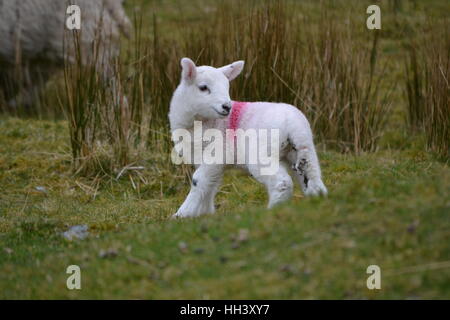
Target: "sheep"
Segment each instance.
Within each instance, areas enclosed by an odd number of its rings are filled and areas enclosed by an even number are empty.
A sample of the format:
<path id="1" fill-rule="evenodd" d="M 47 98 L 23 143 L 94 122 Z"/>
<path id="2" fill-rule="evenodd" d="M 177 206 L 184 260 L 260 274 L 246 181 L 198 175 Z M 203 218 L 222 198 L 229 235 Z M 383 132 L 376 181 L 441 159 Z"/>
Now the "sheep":
<path id="1" fill-rule="evenodd" d="M 124 0 L 0 0 L 0 89 L 9 106 L 14 108 L 18 103 L 19 95 L 24 106 L 33 105 L 33 100 L 42 86 L 55 72 L 64 66 L 65 61 L 74 62 L 75 56 L 73 32 L 64 27 L 69 16 L 67 10 L 69 4 L 79 6 L 81 13 L 81 29 L 78 33 L 85 64 L 93 63 L 92 44 L 100 34 L 99 58 L 97 62 L 105 80 L 111 78 L 112 70 L 109 60 L 119 54 L 118 39 L 121 34 L 130 35 L 131 25 L 122 5 Z"/>
<path id="2" fill-rule="evenodd" d="M 266 129 L 277 130 L 279 139 L 276 152 L 279 158 L 279 166 L 273 174 L 261 174 L 262 163 L 249 163 L 246 156 L 243 163 L 229 163 L 225 161 L 218 163 L 198 162 L 192 178 L 192 186 L 185 200 L 173 217 L 192 217 L 215 212 L 214 199 L 222 180 L 224 170 L 231 167 L 236 167 L 244 169 L 259 182 L 265 185 L 269 196 L 268 209 L 288 200 L 293 193 L 293 182 L 290 174 L 295 176 L 306 196 L 326 195 L 328 191 L 321 179 L 321 171 L 313 140 L 312 132 L 308 121 L 301 111 L 294 106 L 282 103 L 256 102 L 232 102 L 229 93 L 229 83 L 240 74 L 244 66 L 244 61 L 238 61 L 220 68 L 208 66 L 197 66 L 190 58 L 182 58 L 181 63 L 181 80 L 173 95 L 170 103 L 169 118 L 172 140 L 175 144 L 174 153 L 187 158 L 186 150 L 196 150 L 192 145 L 196 143 L 194 123 L 201 121 L 203 132 L 213 129 L 219 131 L 225 141 L 233 140 L 233 135 L 229 135 L 229 131 Z M 195 140 L 180 139 L 182 131 L 187 131 Z M 255 147 L 245 145 L 240 151 L 245 153 L 254 152 Z M 204 151 L 205 145 L 202 140 L 200 148 Z M 232 142 L 230 148 L 236 148 Z"/>

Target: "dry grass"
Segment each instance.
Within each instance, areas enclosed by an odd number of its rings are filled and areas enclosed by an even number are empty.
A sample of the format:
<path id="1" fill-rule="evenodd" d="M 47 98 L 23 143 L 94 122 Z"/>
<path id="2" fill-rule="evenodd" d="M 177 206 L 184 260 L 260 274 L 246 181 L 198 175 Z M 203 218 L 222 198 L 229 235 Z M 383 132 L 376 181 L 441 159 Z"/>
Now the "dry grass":
<path id="1" fill-rule="evenodd" d="M 384 76 L 382 73 L 375 76 L 377 61 L 378 32 L 371 43 L 362 45 L 354 40 L 355 36 L 349 26 L 343 26 L 329 17 L 325 10 L 318 26 L 314 28 L 308 26 L 308 22 L 290 14 L 292 5 L 282 1 L 267 1 L 264 6 L 252 7 L 249 14 L 240 13 L 234 3 L 223 3 L 217 10 L 213 19 L 214 23 L 207 28 L 190 30 L 184 37 L 187 54 L 201 64 L 220 65 L 239 59 L 246 59 L 246 67 L 244 76 L 239 78 L 233 86 L 232 97 L 238 100 L 275 101 L 294 104 L 307 114 L 319 139 L 323 142 L 342 151 L 372 151 L 376 149 L 378 140 L 383 130 L 389 105 L 384 97 L 380 97 L 379 85 Z"/>
<path id="2" fill-rule="evenodd" d="M 448 20 L 440 24 L 432 26 L 432 32 L 420 40 L 422 44 L 427 43 L 426 49 L 423 45 L 412 44 L 409 51 L 408 61 L 406 64 L 406 78 L 405 82 L 408 101 L 408 108 L 409 122 L 412 129 L 418 131 L 424 131 L 426 138 L 428 148 L 443 158 L 448 160 L 450 157 L 450 116 L 449 91 L 450 87 L 449 83 L 450 73 L 450 40 L 448 37 L 450 30 L 450 24 Z"/>
<path id="3" fill-rule="evenodd" d="M 237 100 L 286 102 L 296 105 L 309 117 L 318 139 L 330 147 L 345 151 L 374 151 L 384 126 L 389 104 L 385 98 L 380 96 L 379 86 L 384 74 L 375 75 L 378 40 L 378 33 L 374 33 L 373 41 L 362 47 L 355 41 L 350 27 L 340 25 L 327 17 L 315 28 L 308 28 L 306 22 L 289 14 L 292 4 L 282 1 L 267 1 L 262 5 L 250 6 L 244 11 L 233 2 L 222 2 L 218 4 L 210 21 L 186 30 L 180 29 L 181 38 L 176 41 L 164 37 L 154 17 L 153 21 L 152 36 L 146 40 L 142 35 L 142 18 L 135 15 L 135 44 L 123 62 L 116 63 L 115 79 L 122 79 L 120 68 L 127 69 L 127 81 L 117 81 L 119 92 L 122 88 L 130 100 L 128 105 L 105 100 L 105 96 L 95 87 L 100 86 L 95 68 L 77 78 L 81 87 L 74 86 L 70 88 L 68 105 L 76 108 L 80 121 L 71 121 L 73 148 L 82 150 L 74 153 L 77 168 L 84 167 L 84 159 L 90 159 L 95 144 L 93 134 L 106 130 L 108 143 L 115 146 L 111 156 L 119 167 L 128 165 L 131 160 L 129 148 L 137 141 L 148 141 L 154 146 L 164 143 L 163 151 L 168 151 L 167 116 L 170 98 L 178 82 L 180 69 L 178 60 L 185 55 L 193 58 L 197 63 L 220 66 L 242 58 L 247 62 L 245 72 L 233 85 L 232 97 Z M 115 116 L 106 121 L 110 115 Z"/>
<path id="4" fill-rule="evenodd" d="M 362 38 L 352 22 L 344 23 L 333 15 L 327 5 L 319 5 L 321 18 L 312 26 L 306 17 L 293 14 L 298 11 L 296 2 L 269 0 L 262 2 L 247 1 L 243 3 L 235 0 L 216 2 L 208 8 L 208 14 L 202 22 L 186 25 L 185 17 L 171 27 L 172 33 L 161 31 L 160 21 L 156 15 L 144 19 L 152 22 L 150 28 L 144 28 L 142 14 L 134 12 L 134 36 L 132 41 L 123 42 L 125 48 L 119 58 L 112 62 L 114 83 L 105 83 L 98 75 L 98 66 L 82 67 L 81 63 L 65 67 L 65 97 L 59 97 L 69 121 L 75 171 L 93 176 L 99 172 L 116 173 L 124 167 L 139 163 L 140 150 L 149 147 L 167 155 L 170 149 L 167 117 L 170 98 L 178 82 L 180 70 L 180 57 L 189 56 L 198 63 L 218 66 L 242 59 L 246 61 L 245 71 L 232 85 L 232 98 L 236 100 L 285 102 L 298 106 L 309 118 L 318 141 L 328 148 L 355 153 L 377 150 L 390 110 L 390 93 L 392 88 L 379 61 L 379 33 L 373 32 Z M 436 145 L 436 139 L 441 139 L 443 130 L 433 134 L 429 144 Z M 444 83 L 436 83 L 433 90 L 445 95 Z M 439 80 L 438 74 L 428 74 L 428 83 Z M 435 113 L 434 121 L 439 121 L 446 113 Z"/>

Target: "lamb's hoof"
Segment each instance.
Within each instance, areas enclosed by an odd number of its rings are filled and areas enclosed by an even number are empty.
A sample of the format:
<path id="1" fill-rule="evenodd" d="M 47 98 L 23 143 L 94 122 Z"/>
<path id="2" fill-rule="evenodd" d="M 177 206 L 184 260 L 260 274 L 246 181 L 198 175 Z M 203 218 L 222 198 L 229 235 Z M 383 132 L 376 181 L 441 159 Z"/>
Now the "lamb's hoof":
<path id="1" fill-rule="evenodd" d="M 326 196 L 328 193 L 327 189 L 323 183 L 322 182 L 316 183 L 314 183 L 311 181 L 310 180 L 307 188 L 305 192 L 305 196 L 314 196 L 312 197 L 321 196 Z"/>
<path id="2" fill-rule="evenodd" d="M 170 219 L 174 219 L 191 218 L 198 217 L 204 215 L 210 214 L 214 214 L 214 210 L 209 211 L 211 212 L 197 212 L 183 211 L 179 211 L 176 213 L 172 215 Z"/>
<path id="3" fill-rule="evenodd" d="M 178 219 L 189 218 L 187 217 L 192 217 L 194 216 L 189 214 L 183 213 L 178 212 L 174 214 L 171 217 L 172 220 Z"/>

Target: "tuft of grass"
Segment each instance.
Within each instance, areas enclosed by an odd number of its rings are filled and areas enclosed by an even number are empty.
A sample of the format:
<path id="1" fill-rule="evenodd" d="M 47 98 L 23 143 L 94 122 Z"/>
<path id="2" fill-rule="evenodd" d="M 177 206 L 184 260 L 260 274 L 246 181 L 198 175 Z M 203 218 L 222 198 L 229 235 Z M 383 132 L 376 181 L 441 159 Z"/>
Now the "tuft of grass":
<path id="1" fill-rule="evenodd" d="M 236 2 L 221 2 L 212 7 L 212 19 L 188 29 L 182 28 L 178 31 L 182 36 L 175 41 L 160 32 L 156 16 L 152 17 L 151 38 L 144 38 L 142 34 L 143 17 L 134 13 L 135 39 L 130 47 L 114 65 L 112 76 L 115 80 L 111 91 L 116 91 L 111 97 L 100 82 L 96 63 L 85 73 L 79 71 L 86 68 L 77 64 L 68 68 L 78 70 L 75 74 L 66 72 L 66 83 L 69 112 L 74 163 L 77 171 L 95 173 L 109 160 L 109 171 L 117 171 L 139 160 L 132 154 L 134 145 L 147 146 L 168 152 L 170 147 L 167 120 L 168 108 L 171 96 L 178 82 L 180 57 L 187 55 L 195 59 L 199 64 L 222 65 L 237 59 L 246 59 L 246 70 L 233 86 L 232 95 L 236 100 L 275 101 L 291 103 L 303 110 L 310 119 L 318 139 L 328 146 L 343 151 L 359 152 L 376 150 L 380 136 L 383 132 L 389 108 L 387 94 L 381 97 L 380 88 L 385 73 L 377 73 L 378 33 L 374 33 L 373 42 L 362 46 L 353 40 L 354 34 L 350 26 L 341 26 L 332 15 L 327 14 L 326 7 L 318 25 L 313 28 L 307 28 L 307 22 L 291 14 L 298 9 L 294 3 L 283 1 L 266 1 L 261 4 L 245 3 L 246 10 L 241 10 Z M 108 146 L 112 147 L 112 152 L 103 152 L 105 162 L 98 159 L 98 150 L 103 150 Z M 128 104 L 115 98 L 123 95 L 129 99 Z M 98 149 L 97 142 L 103 147 Z"/>
<path id="2" fill-rule="evenodd" d="M 431 33 L 421 39 L 423 43 L 427 42 L 427 47 L 419 46 L 415 44 L 410 45 L 409 52 L 409 59 L 406 65 L 406 76 L 405 81 L 408 100 L 408 109 L 409 121 L 412 129 L 424 131 L 428 148 L 446 160 L 450 159 L 450 105 L 449 98 L 450 86 L 449 82 L 450 74 L 450 39 L 446 36 L 450 31 L 450 23 L 448 19 L 440 23 L 431 27 Z"/>
<path id="3" fill-rule="evenodd" d="M 157 29 L 154 29 L 154 41 L 143 40 L 142 31 L 142 16 L 134 15 L 135 32 L 135 42 L 126 42 L 128 46 L 119 57 L 113 60 L 108 60 L 103 57 L 104 43 L 100 35 L 95 41 L 90 52 L 80 46 L 79 35 L 75 33 L 70 39 L 74 41 L 75 62 L 67 62 L 64 69 L 65 93 L 59 102 L 68 120 L 74 172 L 84 176 L 95 177 L 100 175 L 111 176 L 121 175 L 141 167 L 142 159 L 139 155 L 148 148 L 150 143 L 153 151 L 169 155 L 170 141 L 167 126 L 167 117 L 169 101 L 174 88 L 175 77 L 169 77 L 165 66 L 171 57 L 159 49 Z M 84 63 L 89 59 L 90 63 Z"/>

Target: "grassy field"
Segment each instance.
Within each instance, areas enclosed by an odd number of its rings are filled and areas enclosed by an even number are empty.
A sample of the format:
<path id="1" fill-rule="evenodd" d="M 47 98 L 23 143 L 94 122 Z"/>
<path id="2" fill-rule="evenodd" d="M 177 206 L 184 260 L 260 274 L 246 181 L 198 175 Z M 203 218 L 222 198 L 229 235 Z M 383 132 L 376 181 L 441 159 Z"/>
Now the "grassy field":
<path id="1" fill-rule="evenodd" d="M 2 245 L 0 282 L 2 298 L 401 298 L 449 298 L 450 222 L 448 218 L 450 207 L 450 171 L 447 166 L 435 161 L 425 152 L 413 149 L 401 151 L 390 150 L 357 156 L 321 151 L 323 174 L 331 195 L 325 199 L 304 199 L 298 190 L 292 202 L 278 209 L 265 210 L 266 195 L 263 188 L 238 172 L 228 175 L 218 198 L 219 209 L 217 215 L 180 221 L 166 220 L 182 201 L 189 187 L 166 172 L 158 172 L 158 159 L 147 159 L 150 164 L 143 174 L 151 181 L 138 191 L 133 189 L 130 181 L 113 181 L 97 188 L 89 181 L 71 177 L 65 123 L 30 120 L 2 119 L 0 146 L 4 151 L 0 157 L 2 190 L 0 227 Z M 367 265 L 376 264 L 382 268 L 382 290 L 373 293 L 365 287 Z M 82 291 L 68 291 L 65 286 L 67 265 L 78 264 L 82 269 Z M 71 225 L 88 224 L 92 234 L 85 240 L 69 242 L 59 234 Z M 37 191 L 36 187 L 45 187 L 45 192 Z M 112 254 L 101 254 L 102 250 Z"/>
<path id="2" fill-rule="evenodd" d="M 382 1 L 383 25 L 379 59 L 388 66 L 386 78 L 397 86 L 386 85 L 382 91 L 393 90 L 390 95 L 392 110 L 375 152 L 341 153 L 319 140 L 318 149 L 325 183 L 329 190 L 329 197 L 317 199 L 304 198 L 298 186 L 291 202 L 272 210 L 265 210 L 267 197 L 263 187 L 238 170 L 229 172 L 217 197 L 218 214 L 183 220 L 168 220 L 182 202 L 189 189 L 186 169 L 170 165 L 167 154 L 149 148 L 142 150 L 135 165 L 143 165 L 142 170 L 128 172 L 120 177 L 107 171 L 87 177 L 73 174 L 68 125 L 66 120 L 19 117 L 3 114 L 0 118 L 0 299 L 7 299 L 129 299 L 450 299 L 450 169 L 447 160 L 427 151 L 424 137 L 421 132 L 410 133 L 406 123 L 406 99 L 403 85 L 404 45 L 429 18 L 443 18 L 449 11 L 448 1 L 435 1 L 425 4 L 420 1 L 402 1 L 403 7 L 393 10 L 391 1 Z M 169 32 L 187 26 L 197 26 L 213 2 L 146 1 L 144 6 L 147 16 L 155 15 L 162 31 L 177 40 L 181 35 Z M 365 4 L 358 1 L 337 1 L 326 4 L 333 14 L 357 12 L 355 19 L 365 25 Z M 81 266 L 82 290 L 68 290 L 66 268 L 73 264 Z M 381 267 L 382 290 L 368 290 L 366 268 L 374 264 Z M 67 241 L 61 234 L 73 225 L 89 225 L 89 236 L 84 240 Z M 304 1 L 298 7 L 298 16 L 308 16 L 314 24 L 320 17 L 320 8 L 316 1 Z M 145 23 L 144 30 L 153 28 L 149 18 Z M 126 8 L 133 13 L 133 3 Z"/>

